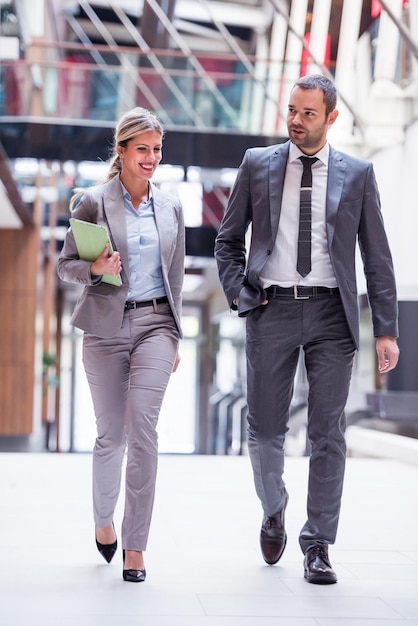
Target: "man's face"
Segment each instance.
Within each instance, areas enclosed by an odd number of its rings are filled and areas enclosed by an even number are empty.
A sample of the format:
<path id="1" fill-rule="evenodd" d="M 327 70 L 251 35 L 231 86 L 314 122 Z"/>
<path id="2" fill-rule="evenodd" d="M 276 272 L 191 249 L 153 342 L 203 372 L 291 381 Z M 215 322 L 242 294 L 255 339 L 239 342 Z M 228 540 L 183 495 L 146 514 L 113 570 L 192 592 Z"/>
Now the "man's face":
<path id="1" fill-rule="evenodd" d="M 326 143 L 326 137 L 328 128 L 334 123 L 338 115 L 338 110 L 331 111 L 327 116 L 322 89 L 307 90 L 299 87 L 295 87 L 290 94 L 287 119 L 287 123 L 290 140 L 303 152 L 308 155 L 316 154 Z"/>

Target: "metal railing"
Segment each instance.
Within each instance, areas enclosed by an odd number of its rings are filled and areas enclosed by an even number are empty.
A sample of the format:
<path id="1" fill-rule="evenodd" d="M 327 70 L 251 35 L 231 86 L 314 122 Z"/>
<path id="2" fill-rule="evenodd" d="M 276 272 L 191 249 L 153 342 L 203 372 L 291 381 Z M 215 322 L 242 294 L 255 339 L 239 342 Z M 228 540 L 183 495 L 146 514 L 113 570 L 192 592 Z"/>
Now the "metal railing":
<path id="1" fill-rule="evenodd" d="M 114 122 L 121 112 L 135 106 L 143 106 L 153 110 L 165 125 L 188 126 L 203 129 L 224 129 L 248 132 L 252 111 L 252 81 L 241 62 L 232 56 L 207 55 L 199 57 L 199 62 L 205 69 L 205 77 L 198 73 L 189 59 L 172 51 L 153 50 L 152 54 L 117 46 L 90 46 L 65 44 L 62 48 L 64 53 L 59 61 L 33 61 L 29 58 L 2 62 L 0 69 L 0 117 L 45 117 L 57 120 L 69 120 L 81 124 L 87 121 L 95 123 Z M 31 57 L 47 57 L 46 50 L 56 50 L 56 44 L 31 45 Z M 208 84 L 215 85 L 215 89 L 209 88 Z"/>

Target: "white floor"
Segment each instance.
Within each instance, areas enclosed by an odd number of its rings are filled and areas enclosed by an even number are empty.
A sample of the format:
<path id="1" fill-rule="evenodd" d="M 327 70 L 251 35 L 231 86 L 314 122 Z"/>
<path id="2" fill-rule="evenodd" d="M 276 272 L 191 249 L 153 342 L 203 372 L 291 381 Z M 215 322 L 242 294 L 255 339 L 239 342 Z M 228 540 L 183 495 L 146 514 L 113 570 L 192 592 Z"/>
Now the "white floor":
<path id="1" fill-rule="evenodd" d="M 286 519 L 288 546 L 278 566 L 266 567 L 259 552 L 258 541 L 261 513 L 254 491 L 248 457 L 161 456 L 152 530 L 146 557 L 147 582 L 136 584 L 122 582 L 120 549 L 110 566 L 103 561 L 95 548 L 90 497 L 90 454 L 0 454 L 0 625 L 5 626 L 117 626 L 129 625 L 172 626 L 418 626 L 418 467 L 389 460 L 349 459 L 338 542 L 329 552 L 339 579 L 338 584 L 324 587 L 308 584 L 303 580 L 302 557 L 296 540 L 305 516 L 307 458 L 288 458 L 285 477 L 290 498 Z M 115 521 L 119 533 L 122 505 L 121 500 Z"/>

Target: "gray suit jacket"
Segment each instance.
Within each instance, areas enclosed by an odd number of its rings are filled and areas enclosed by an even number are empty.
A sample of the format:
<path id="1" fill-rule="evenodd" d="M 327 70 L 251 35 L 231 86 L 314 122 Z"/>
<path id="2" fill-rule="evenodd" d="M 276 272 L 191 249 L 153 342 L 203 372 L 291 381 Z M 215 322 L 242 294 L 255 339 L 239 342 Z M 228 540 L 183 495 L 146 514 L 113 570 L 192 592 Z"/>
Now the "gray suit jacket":
<path id="1" fill-rule="evenodd" d="M 380 199 L 372 164 L 330 148 L 328 171 L 326 214 L 326 228 L 329 253 L 352 337 L 357 348 L 359 344 L 359 315 L 355 263 L 357 241 L 362 255 L 375 336 L 398 336 L 396 287 L 390 250 L 384 228 L 380 207 Z M 274 245 L 279 222 L 283 187 L 290 142 L 274 146 L 248 149 L 245 154 L 237 176 L 215 245 L 215 253 L 221 282 L 229 304 L 233 308 L 233 300 L 239 296 L 239 316 L 245 316 L 267 298 L 259 277 Z M 245 240 L 247 228 L 252 224 L 251 243 L 247 260 Z"/>
<path id="2" fill-rule="evenodd" d="M 90 273 L 90 263 L 79 259 L 74 238 L 71 229 L 67 233 L 57 265 L 58 275 L 62 280 L 86 285 L 77 303 L 71 319 L 71 324 L 87 332 L 103 338 L 110 338 L 116 335 L 122 324 L 125 303 L 129 285 L 127 273 L 122 269 L 122 286 L 118 287 L 103 282 L 93 283 Z M 181 296 L 184 272 L 185 239 L 183 214 L 180 201 L 162 192 L 152 184 L 152 191 L 156 225 L 159 237 L 163 279 L 167 296 L 181 337 Z M 122 268 L 128 268 L 127 228 L 124 203 L 119 177 L 115 177 L 103 185 L 87 189 L 72 213 L 73 217 L 107 226 L 113 248 L 121 254 Z"/>

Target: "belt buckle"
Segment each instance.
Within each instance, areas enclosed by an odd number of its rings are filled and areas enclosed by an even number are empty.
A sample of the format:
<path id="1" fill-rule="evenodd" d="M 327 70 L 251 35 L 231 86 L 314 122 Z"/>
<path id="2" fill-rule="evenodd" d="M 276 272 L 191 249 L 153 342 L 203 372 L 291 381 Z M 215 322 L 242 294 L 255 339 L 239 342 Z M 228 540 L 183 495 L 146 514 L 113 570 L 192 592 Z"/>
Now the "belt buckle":
<path id="1" fill-rule="evenodd" d="M 300 300 L 303 299 L 309 299 L 309 296 L 299 296 L 298 293 L 298 285 L 294 285 L 293 288 L 294 299 Z"/>

